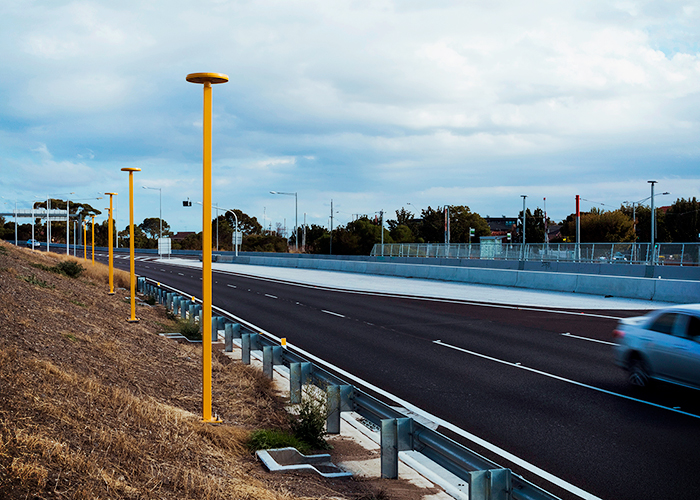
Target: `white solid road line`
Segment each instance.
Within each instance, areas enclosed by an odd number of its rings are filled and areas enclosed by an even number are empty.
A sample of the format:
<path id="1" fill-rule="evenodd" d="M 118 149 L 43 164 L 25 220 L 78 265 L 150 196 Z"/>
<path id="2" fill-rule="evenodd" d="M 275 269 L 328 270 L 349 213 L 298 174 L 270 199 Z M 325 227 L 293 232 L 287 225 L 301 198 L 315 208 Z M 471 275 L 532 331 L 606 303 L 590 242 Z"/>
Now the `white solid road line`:
<path id="1" fill-rule="evenodd" d="M 343 318 L 345 318 L 345 316 L 341 314 L 326 310 L 321 310 L 321 312 L 332 315 Z"/>
<path id="2" fill-rule="evenodd" d="M 276 299 L 279 297 L 269 294 L 264 294 L 265 296 L 271 298 Z"/>
<path id="3" fill-rule="evenodd" d="M 440 340 L 435 340 L 433 343 L 478 357 L 535 373 L 561 381 L 600 392 L 606 394 L 614 396 L 631 401 L 640 403 L 699 419 L 700 415 L 690 413 L 678 410 L 678 409 L 661 405 L 610 391 L 586 384 L 562 377 L 525 366 L 519 363 L 515 363 L 503 360 L 479 353 L 455 346 L 445 343 Z"/>
<path id="4" fill-rule="evenodd" d="M 237 288 L 235 285 L 227 284 L 227 286 L 233 288 Z"/>
<path id="5" fill-rule="evenodd" d="M 566 332 L 561 334 L 561 336 L 562 336 L 579 339 L 608 345 L 615 346 L 619 345 L 619 344 L 612 342 L 604 341 L 581 336 L 574 335 L 568 332 Z"/>

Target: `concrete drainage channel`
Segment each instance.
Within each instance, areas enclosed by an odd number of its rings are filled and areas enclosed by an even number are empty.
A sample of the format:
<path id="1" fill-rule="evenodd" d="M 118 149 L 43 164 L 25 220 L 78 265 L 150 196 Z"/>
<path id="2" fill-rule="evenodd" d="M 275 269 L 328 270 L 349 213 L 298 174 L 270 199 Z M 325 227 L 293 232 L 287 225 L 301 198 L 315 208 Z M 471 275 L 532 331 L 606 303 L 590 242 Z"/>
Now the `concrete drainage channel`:
<path id="1" fill-rule="evenodd" d="M 288 382 L 290 404 L 300 404 L 303 385 L 313 385 L 325 391 L 329 410 L 326 426 L 327 434 L 340 434 L 342 421 L 380 445 L 381 477 L 391 479 L 399 478 L 399 461 L 403 463 L 442 488 L 453 498 L 477 500 L 555 500 L 557 497 L 462 445 L 437 432 L 429 422 L 423 423 L 410 417 L 411 412 L 401 407 L 390 406 L 320 366 L 320 360 L 290 345 L 281 345 L 283 341 L 270 334 L 253 333 L 252 325 L 214 306 L 214 312 L 227 315 L 213 316 L 211 339 L 217 343 L 223 337 L 225 354 L 233 356 L 234 350 L 239 351 L 241 360 L 244 364 L 261 363 L 263 372 L 272 380 L 277 376 Z M 201 317 L 201 304 L 197 299 L 153 280 L 139 277 L 138 292 L 155 297 L 156 301 L 181 318 Z M 331 467 L 325 457 L 311 459 L 305 462 L 304 456 L 294 458 L 292 452 L 277 454 L 265 453 L 266 466 L 303 465 L 314 467 L 313 461 L 320 460 L 323 466 Z M 571 485 L 574 493 L 582 497 L 579 490 Z M 316 472 L 332 472 L 327 468 L 323 468 Z"/>

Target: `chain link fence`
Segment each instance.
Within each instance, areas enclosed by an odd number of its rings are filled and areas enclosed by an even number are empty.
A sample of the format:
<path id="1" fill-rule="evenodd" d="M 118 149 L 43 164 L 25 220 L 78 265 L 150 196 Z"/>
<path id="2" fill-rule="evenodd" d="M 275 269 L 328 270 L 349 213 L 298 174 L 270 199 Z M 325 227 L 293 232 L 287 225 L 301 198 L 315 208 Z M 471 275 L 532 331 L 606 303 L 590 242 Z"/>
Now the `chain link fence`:
<path id="1" fill-rule="evenodd" d="M 650 243 L 583 243 L 579 245 L 574 243 L 536 244 L 505 243 L 491 241 L 480 244 L 422 244 L 412 243 L 375 245 L 370 256 L 441 258 L 506 260 L 553 262 L 574 262 L 624 264 L 642 264 L 696 266 L 700 264 L 700 243 L 657 243 L 653 249 Z"/>

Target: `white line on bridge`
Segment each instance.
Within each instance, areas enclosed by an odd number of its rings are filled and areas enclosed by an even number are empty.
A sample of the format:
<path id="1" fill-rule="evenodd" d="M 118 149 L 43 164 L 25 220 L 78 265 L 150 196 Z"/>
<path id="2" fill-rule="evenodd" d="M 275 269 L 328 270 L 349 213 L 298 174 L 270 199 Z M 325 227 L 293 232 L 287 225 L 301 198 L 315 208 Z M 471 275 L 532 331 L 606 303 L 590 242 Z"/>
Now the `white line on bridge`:
<path id="1" fill-rule="evenodd" d="M 341 314 L 326 310 L 322 310 L 321 312 L 336 316 L 338 317 L 345 318 L 345 316 Z"/>
<path id="2" fill-rule="evenodd" d="M 617 346 L 618 344 L 616 343 L 594 339 L 586 337 L 574 335 L 568 332 L 566 332 L 561 334 L 561 336 L 579 339 L 608 345 Z"/>
<path id="3" fill-rule="evenodd" d="M 532 368 L 524 366 L 518 363 L 513 363 L 462 348 L 445 343 L 440 340 L 435 340 L 433 343 L 478 357 L 517 368 L 525 370 L 558 380 L 613 396 L 640 403 L 699 419 L 700 415 L 697 415 L 647 401 L 631 397 L 572 380 Z"/>

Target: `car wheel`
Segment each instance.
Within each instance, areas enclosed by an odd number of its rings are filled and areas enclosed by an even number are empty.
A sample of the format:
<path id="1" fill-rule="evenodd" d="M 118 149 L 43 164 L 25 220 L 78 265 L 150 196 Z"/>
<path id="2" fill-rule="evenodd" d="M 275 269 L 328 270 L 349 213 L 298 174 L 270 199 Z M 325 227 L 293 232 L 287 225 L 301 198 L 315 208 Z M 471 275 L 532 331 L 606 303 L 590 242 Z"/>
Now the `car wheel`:
<path id="1" fill-rule="evenodd" d="M 630 360 L 628 371 L 628 380 L 631 385 L 642 388 L 649 386 L 649 373 L 645 363 L 642 359 L 635 357 Z"/>

